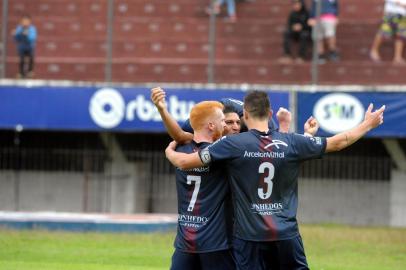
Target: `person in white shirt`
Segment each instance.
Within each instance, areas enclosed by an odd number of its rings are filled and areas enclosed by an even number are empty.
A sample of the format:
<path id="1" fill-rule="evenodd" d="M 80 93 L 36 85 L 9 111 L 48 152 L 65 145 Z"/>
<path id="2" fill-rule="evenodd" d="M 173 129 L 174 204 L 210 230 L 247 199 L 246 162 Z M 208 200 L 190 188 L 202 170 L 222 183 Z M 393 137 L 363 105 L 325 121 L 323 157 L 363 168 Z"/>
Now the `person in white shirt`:
<path id="1" fill-rule="evenodd" d="M 379 51 L 383 41 L 389 39 L 394 39 L 394 52 L 393 63 L 397 65 L 402 65 L 406 64 L 406 61 L 402 58 L 404 43 L 405 38 L 406 40 L 406 0 L 385 0 L 384 13 L 383 20 L 381 25 L 375 37 L 369 54 L 371 59 L 375 62 L 381 62 L 381 57 Z"/>

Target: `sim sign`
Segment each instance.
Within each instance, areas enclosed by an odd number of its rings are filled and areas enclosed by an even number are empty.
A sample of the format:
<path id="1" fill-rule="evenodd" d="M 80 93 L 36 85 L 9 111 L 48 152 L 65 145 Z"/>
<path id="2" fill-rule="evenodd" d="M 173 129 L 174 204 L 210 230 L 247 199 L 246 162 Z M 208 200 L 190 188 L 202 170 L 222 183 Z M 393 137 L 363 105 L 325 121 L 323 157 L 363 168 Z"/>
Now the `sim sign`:
<path id="1" fill-rule="evenodd" d="M 404 121 L 406 114 L 406 93 L 397 92 L 383 93 L 369 92 L 355 93 L 335 92 L 331 93 L 325 92 L 321 93 L 298 93 L 298 128 L 299 132 L 303 132 L 303 126 L 308 117 L 313 115 L 319 123 L 320 127 L 318 135 L 323 136 L 329 136 L 352 129 L 358 125 L 364 120 L 365 114 L 371 102 L 374 106 L 373 110 L 379 109 L 382 105 L 386 105 L 384 116 L 384 123 L 380 126 L 370 131 L 366 136 L 373 137 L 401 137 L 406 135 L 406 121 Z"/>

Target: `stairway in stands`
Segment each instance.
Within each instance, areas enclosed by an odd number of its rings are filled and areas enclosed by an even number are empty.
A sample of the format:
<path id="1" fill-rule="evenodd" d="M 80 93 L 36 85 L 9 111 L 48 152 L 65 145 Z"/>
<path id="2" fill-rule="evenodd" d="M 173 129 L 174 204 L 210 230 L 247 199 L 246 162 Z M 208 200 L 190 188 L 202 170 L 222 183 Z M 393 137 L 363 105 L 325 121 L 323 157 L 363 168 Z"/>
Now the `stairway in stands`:
<path id="1" fill-rule="evenodd" d="M 209 0 L 115 0 L 115 12 L 113 54 L 113 80 L 119 82 L 196 82 L 203 83 L 207 81 L 208 36 L 209 20 L 204 11 Z M 20 14 L 30 13 L 39 32 L 36 65 L 36 78 L 45 79 L 60 79 L 94 81 L 103 81 L 106 58 L 106 32 L 107 0 L 12 0 L 9 6 L 9 33 L 18 21 Z M 215 81 L 219 83 L 306 84 L 311 82 L 310 63 L 285 65 L 279 64 L 277 60 L 282 54 L 282 33 L 290 7 L 289 0 L 256 0 L 238 3 L 237 7 L 238 19 L 237 23 L 227 22 L 222 15 L 217 20 Z M 382 16 L 383 0 L 340 0 L 340 24 L 338 28 L 338 46 L 343 60 L 338 63 L 330 63 L 320 66 L 320 84 L 399 84 L 406 83 L 406 67 L 393 66 L 390 61 L 393 46 L 389 42 L 382 47 L 383 63 L 377 64 L 370 61 L 368 57 L 368 51 Z M 7 77 L 14 77 L 17 72 L 17 57 L 11 35 L 8 42 Z"/>

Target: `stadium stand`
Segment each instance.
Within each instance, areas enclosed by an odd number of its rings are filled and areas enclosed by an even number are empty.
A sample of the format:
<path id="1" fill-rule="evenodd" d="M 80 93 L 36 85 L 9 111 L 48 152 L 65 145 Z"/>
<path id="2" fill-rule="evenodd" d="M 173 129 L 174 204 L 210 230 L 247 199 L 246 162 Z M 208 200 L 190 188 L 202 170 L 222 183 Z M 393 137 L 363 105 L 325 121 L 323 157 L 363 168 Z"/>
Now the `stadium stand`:
<path id="1" fill-rule="evenodd" d="M 149 0 L 116 0 L 115 5 L 113 56 L 113 80 L 117 82 L 123 81 L 132 82 L 207 82 L 208 35 L 209 21 L 204 11 L 209 1 L 175 0 L 171 1 Z M 39 4 L 30 0 L 16 0 L 9 3 L 9 28 L 14 27 L 21 14 L 28 13 L 32 15 L 39 32 L 36 65 L 36 77 L 43 79 L 58 79 L 103 81 L 106 50 L 107 1 L 89 0 L 75 1 L 63 0 L 43 1 Z M 282 34 L 290 4 L 285 0 L 240 2 L 237 7 L 239 19 L 237 23 L 227 23 L 222 16 L 217 20 L 216 55 L 216 83 L 311 83 L 310 62 L 299 65 L 282 65 L 277 62 L 277 58 L 282 55 Z M 338 47 L 343 61 L 336 63 L 330 63 L 320 66 L 320 84 L 400 84 L 406 82 L 404 75 L 406 67 L 394 66 L 390 63 L 392 48 L 391 44 L 384 45 L 381 52 L 385 63 L 375 64 L 368 57 L 368 52 L 382 14 L 383 0 L 343 0 L 339 2 L 341 7 L 340 22 L 338 29 Z M 8 41 L 7 76 L 14 77 L 17 72 L 17 58 L 11 37 Z"/>

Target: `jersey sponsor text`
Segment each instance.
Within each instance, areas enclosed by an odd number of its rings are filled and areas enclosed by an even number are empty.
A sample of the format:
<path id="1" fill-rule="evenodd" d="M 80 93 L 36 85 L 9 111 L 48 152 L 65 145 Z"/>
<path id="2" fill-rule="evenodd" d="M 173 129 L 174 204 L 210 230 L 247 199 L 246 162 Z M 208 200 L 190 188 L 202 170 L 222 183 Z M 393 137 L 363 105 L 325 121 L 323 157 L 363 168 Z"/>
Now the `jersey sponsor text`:
<path id="1" fill-rule="evenodd" d="M 282 212 L 283 208 L 283 207 L 282 203 L 270 203 L 262 204 L 252 203 L 252 204 L 251 208 L 253 212 L 258 214 L 261 215 L 271 215 Z"/>
<path id="2" fill-rule="evenodd" d="M 245 151 L 244 154 L 244 158 L 264 158 L 279 158 L 281 159 L 285 157 L 285 153 L 283 152 L 251 152 Z"/>
<path id="3" fill-rule="evenodd" d="M 204 225 L 209 221 L 209 218 L 202 216 L 195 216 L 191 215 L 179 214 L 178 217 L 179 225 L 187 227 L 199 228 Z"/>

